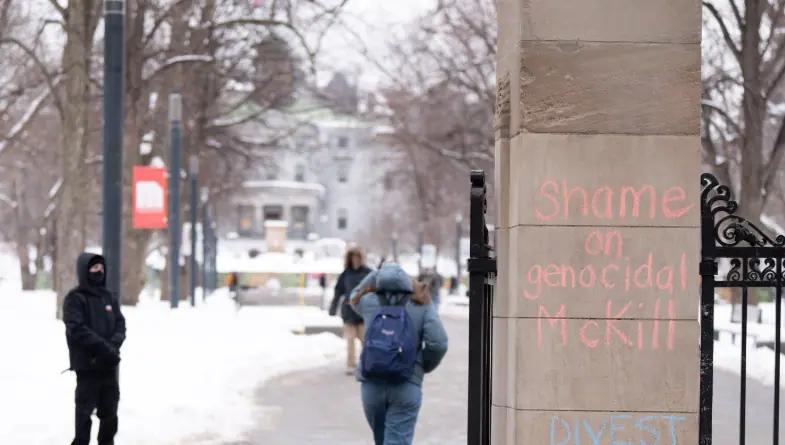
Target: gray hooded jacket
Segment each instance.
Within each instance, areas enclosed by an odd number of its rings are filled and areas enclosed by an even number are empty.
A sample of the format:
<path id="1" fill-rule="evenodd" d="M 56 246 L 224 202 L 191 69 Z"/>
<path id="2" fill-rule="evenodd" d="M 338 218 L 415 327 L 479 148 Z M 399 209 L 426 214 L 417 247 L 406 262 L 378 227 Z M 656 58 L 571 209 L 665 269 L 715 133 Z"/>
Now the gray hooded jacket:
<path id="1" fill-rule="evenodd" d="M 417 359 L 414 372 L 409 382 L 421 387 L 424 375 L 437 368 L 447 351 L 448 347 L 448 337 L 443 325 L 433 305 L 419 305 L 409 301 L 405 306 L 408 314 L 421 340 L 421 346 Z M 412 293 L 412 281 L 399 265 L 391 263 L 387 263 L 380 269 L 369 274 L 352 292 L 352 296 L 366 287 L 375 280 L 377 289 L 381 291 Z M 370 325 L 381 306 L 377 293 L 370 293 L 363 296 L 356 305 L 350 306 L 363 317 L 366 326 Z M 358 380 L 363 380 L 358 369 Z"/>

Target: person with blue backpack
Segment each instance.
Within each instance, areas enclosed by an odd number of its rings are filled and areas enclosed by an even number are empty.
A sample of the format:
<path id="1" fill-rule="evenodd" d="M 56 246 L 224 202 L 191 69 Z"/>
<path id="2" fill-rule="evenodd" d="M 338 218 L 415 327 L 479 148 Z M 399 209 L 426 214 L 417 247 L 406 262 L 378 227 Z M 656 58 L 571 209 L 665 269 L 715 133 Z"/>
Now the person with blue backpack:
<path id="1" fill-rule="evenodd" d="M 445 329 L 428 297 L 425 287 L 421 289 L 425 295 L 425 301 L 415 296 L 415 288 L 411 279 L 398 264 L 388 263 L 370 274 L 356 287 L 350 306 L 363 317 L 366 327 L 364 348 L 361 357 L 357 377 L 361 384 L 362 403 L 367 420 L 373 432 L 375 445 L 411 445 L 422 400 L 422 386 L 424 375 L 436 369 L 447 352 L 448 340 Z"/>

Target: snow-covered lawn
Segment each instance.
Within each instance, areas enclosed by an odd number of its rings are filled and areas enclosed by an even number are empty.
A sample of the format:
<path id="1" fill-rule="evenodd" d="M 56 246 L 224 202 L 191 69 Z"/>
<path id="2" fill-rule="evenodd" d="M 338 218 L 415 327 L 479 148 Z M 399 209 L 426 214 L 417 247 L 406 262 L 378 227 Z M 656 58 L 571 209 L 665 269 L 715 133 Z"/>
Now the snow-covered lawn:
<path id="1" fill-rule="evenodd" d="M 746 369 L 748 378 L 756 380 L 765 385 L 773 386 L 775 373 L 774 371 L 775 353 L 771 348 L 757 346 L 757 342 L 774 342 L 775 338 L 774 304 L 759 304 L 762 314 L 763 323 L 748 322 L 748 340 Z M 720 332 L 719 340 L 714 342 L 714 361 L 715 367 L 741 375 L 741 323 L 731 323 L 732 304 L 716 304 L 714 315 L 715 330 Z M 785 365 L 785 356 L 781 355 L 782 364 Z"/>
<path id="2" fill-rule="evenodd" d="M 175 312 L 159 301 L 145 300 L 136 307 L 123 307 L 128 327 L 128 339 L 124 347 L 120 374 L 121 390 L 119 445 L 139 445 L 218 444 L 242 439 L 242 434 L 261 422 L 264 414 L 255 408 L 254 398 L 256 387 L 275 375 L 325 364 L 344 353 L 343 341 L 331 334 L 302 336 L 291 333 L 307 324 L 329 325 L 339 323 L 316 308 L 298 307 L 250 307 L 237 311 L 226 295 L 219 292 L 208 299 L 208 303 L 193 309 L 184 304 Z M 72 439 L 75 377 L 71 372 L 60 374 L 68 365 L 63 323 L 55 320 L 55 296 L 49 292 L 22 293 L 0 288 L 0 420 L 0 444 L 48 445 L 68 442 Z"/>

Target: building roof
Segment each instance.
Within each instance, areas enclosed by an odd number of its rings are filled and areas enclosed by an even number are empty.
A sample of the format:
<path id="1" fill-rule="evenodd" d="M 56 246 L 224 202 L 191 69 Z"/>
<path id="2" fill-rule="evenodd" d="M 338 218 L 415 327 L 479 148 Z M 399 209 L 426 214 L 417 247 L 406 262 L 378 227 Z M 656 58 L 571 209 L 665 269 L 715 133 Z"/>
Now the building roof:
<path id="1" fill-rule="evenodd" d="M 321 196 L 327 191 L 322 184 L 316 183 L 279 180 L 250 180 L 243 183 L 243 187 L 246 189 L 272 189 L 298 191 L 308 191 Z"/>

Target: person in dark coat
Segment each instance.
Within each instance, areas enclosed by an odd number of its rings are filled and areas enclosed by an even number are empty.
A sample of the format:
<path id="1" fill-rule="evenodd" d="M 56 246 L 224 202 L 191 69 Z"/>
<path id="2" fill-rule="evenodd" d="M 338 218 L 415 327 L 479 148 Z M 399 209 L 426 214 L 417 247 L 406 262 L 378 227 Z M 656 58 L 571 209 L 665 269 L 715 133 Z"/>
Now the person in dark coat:
<path id="1" fill-rule="evenodd" d="M 63 305 L 63 317 L 70 360 L 70 370 L 75 371 L 77 379 L 75 399 L 75 437 L 71 445 L 89 445 L 92 413 L 95 409 L 100 422 L 98 445 L 113 445 L 118 426 L 117 414 L 119 401 L 118 367 L 120 362 L 120 349 L 126 337 L 126 325 L 118 301 L 106 287 L 106 268 L 105 259 L 99 255 L 84 253 L 78 257 L 76 270 L 79 284 L 66 295 Z"/>
<path id="2" fill-rule="evenodd" d="M 440 303 L 440 292 L 444 284 L 442 276 L 437 272 L 436 267 L 425 269 L 423 273 L 418 277 L 418 281 L 427 285 L 431 295 L 432 303 L 438 314 Z"/>
<path id="3" fill-rule="evenodd" d="M 351 292 L 372 270 L 365 265 L 364 255 L 359 248 L 352 248 L 347 252 L 344 272 L 340 275 L 336 283 L 334 295 L 329 311 L 330 315 L 336 315 L 339 303 L 341 307 L 341 314 L 344 324 L 344 337 L 347 343 L 347 375 L 354 375 L 357 365 L 356 340 L 362 341 L 364 337 L 363 318 L 351 309 L 349 302 Z"/>

